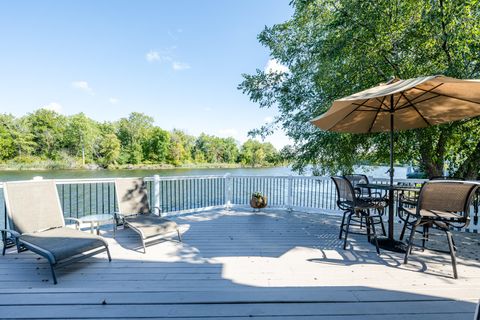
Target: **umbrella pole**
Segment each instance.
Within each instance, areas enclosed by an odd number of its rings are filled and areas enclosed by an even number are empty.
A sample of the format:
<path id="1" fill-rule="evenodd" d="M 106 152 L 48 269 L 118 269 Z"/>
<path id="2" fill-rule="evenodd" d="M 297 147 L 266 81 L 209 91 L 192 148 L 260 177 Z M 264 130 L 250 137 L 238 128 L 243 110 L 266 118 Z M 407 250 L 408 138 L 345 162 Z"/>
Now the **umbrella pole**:
<path id="1" fill-rule="evenodd" d="M 390 169 L 389 171 L 390 177 L 389 200 L 388 232 L 388 238 L 392 240 L 394 239 L 394 225 L 393 227 L 394 219 L 394 192 L 393 188 L 394 170 L 394 128 L 394 98 L 393 93 L 390 97 Z"/>

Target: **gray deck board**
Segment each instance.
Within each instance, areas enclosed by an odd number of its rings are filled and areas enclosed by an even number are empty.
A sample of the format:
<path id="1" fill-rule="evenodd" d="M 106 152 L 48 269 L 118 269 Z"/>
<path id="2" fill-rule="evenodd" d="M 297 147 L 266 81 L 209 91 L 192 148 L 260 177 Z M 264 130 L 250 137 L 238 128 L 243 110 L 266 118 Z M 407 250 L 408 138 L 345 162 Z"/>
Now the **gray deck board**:
<path id="1" fill-rule="evenodd" d="M 30 252 L 17 253 L 10 249 L 5 257 L 0 258 L 0 318 L 80 318 L 91 319 L 100 318 L 133 319 L 140 318 L 211 319 L 226 318 L 245 319 L 255 317 L 266 319 L 406 319 L 471 319 L 480 294 L 480 234 L 454 234 L 458 248 L 459 280 L 452 279 L 449 255 L 429 251 L 415 250 L 409 265 L 402 265 L 402 255 L 384 251 L 379 257 L 363 236 L 352 236 L 348 250 L 343 250 L 338 235 L 339 218 L 331 216 L 274 210 L 255 215 L 248 210 L 235 209 L 231 211 L 217 210 L 175 217 L 181 226 L 184 242 L 163 241 L 148 247 L 146 254 L 141 253 L 139 238 L 130 230 L 119 230 L 115 239 L 106 227 L 103 234 L 110 244 L 113 261 L 108 263 L 105 253 L 57 270 L 59 285 L 53 285 L 47 263 Z M 444 248 L 446 242 L 439 236 L 440 242 L 428 244 L 437 248 Z"/>

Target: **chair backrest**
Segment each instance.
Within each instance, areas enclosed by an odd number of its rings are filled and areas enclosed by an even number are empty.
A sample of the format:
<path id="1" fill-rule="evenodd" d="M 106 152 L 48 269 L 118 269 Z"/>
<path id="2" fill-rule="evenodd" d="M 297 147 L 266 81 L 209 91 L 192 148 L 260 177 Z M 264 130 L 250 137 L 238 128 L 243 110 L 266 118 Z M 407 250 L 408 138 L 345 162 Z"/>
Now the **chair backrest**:
<path id="1" fill-rule="evenodd" d="M 479 186 L 478 184 L 466 181 L 434 180 L 436 181 L 429 181 L 424 184 L 420 192 L 418 202 L 418 209 L 434 210 L 461 213 L 465 219 L 468 219 L 470 206 L 474 193 Z"/>
<path id="2" fill-rule="evenodd" d="M 342 210 L 345 205 L 350 206 L 354 205 L 355 201 L 355 195 L 353 187 L 349 180 L 344 177 L 338 176 L 331 177 L 336 187 L 337 195 L 337 204 L 342 208 Z"/>
<path id="3" fill-rule="evenodd" d="M 145 214 L 150 213 L 150 208 L 148 200 L 148 195 L 146 185 L 142 178 L 123 178 L 121 179 L 115 179 L 115 190 L 118 201 L 119 211 L 122 215 L 126 216 L 140 214 Z"/>
<path id="4" fill-rule="evenodd" d="M 26 233 L 40 232 L 48 229 L 66 226 L 65 225 L 63 214 L 55 181 L 51 180 L 44 180 L 40 181 L 4 182 L 4 195 L 11 228 L 21 234 Z"/>
<path id="5" fill-rule="evenodd" d="M 349 174 L 351 175 L 346 175 L 344 176 L 352 185 L 354 189 L 357 188 L 357 184 L 368 184 L 369 182 L 368 178 L 366 175 L 360 174 Z M 362 195 L 371 195 L 371 190 L 368 188 L 359 188 L 361 192 Z"/>

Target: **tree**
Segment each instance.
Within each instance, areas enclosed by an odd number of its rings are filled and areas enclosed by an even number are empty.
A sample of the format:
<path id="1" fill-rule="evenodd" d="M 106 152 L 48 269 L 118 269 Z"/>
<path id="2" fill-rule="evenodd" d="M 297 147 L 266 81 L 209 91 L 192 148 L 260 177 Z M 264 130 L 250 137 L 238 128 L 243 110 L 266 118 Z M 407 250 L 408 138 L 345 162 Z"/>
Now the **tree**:
<path id="1" fill-rule="evenodd" d="M 353 166 L 361 161 L 385 164 L 388 154 L 386 146 L 388 139 L 387 134 L 355 135 L 324 132 L 312 126 L 309 120 L 325 112 L 334 100 L 376 85 L 387 80 L 392 75 L 404 79 L 423 75 L 442 74 L 459 78 L 476 78 L 480 76 L 480 59 L 478 55 L 480 44 L 480 4 L 476 1 L 430 1 L 422 0 L 400 1 L 322 0 L 293 0 L 295 12 L 291 20 L 264 29 L 258 37 L 261 44 L 269 48 L 271 56 L 288 68 L 287 72 L 273 72 L 257 70 L 253 75 L 244 74 L 244 80 L 238 87 L 263 108 L 278 106 L 280 114 L 274 123 L 252 131 L 252 135 L 266 135 L 278 127 L 283 128 L 288 136 L 293 140 L 296 153 L 294 169 L 301 170 L 310 164 L 317 165 L 320 173 L 350 172 Z M 473 127 L 478 127 L 480 120 L 474 119 L 425 129 L 419 129 L 397 134 L 395 151 L 398 161 L 419 163 L 432 176 L 441 174 L 447 159 L 452 173 L 472 177 L 480 174 L 480 137 Z"/>
<path id="2" fill-rule="evenodd" d="M 120 119 L 118 126 L 118 137 L 121 142 L 122 148 L 125 154 L 126 160 L 128 163 L 137 164 L 143 160 L 144 156 L 142 146 L 146 138 L 149 131 L 153 126 L 153 118 L 142 113 L 132 112 L 129 117 Z"/>
<path id="3" fill-rule="evenodd" d="M 270 143 L 262 143 L 256 140 L 249 139 L 242 145 L 239 157 L 242 164 L 253 166 L 260 166 L 268 164 L 276 164 L 278 161 L 278 154 L 274 146 Z"/>
<path id="4" fill-rule="evenodd" d="M 100 143 L 99 150 L 99 157 L 100 163 L 106 167 L 108 167 L 108 165 L 115 164 L 118 159 L 120 155 L 121 149 L 121 145 L 120 141 L 115 134 L 111 133 L 106 133 L 102 138 Z"/>
<path id="5" fill-rule="evenodd" d="M 178 165 L 188 162 L 192 160 L 192 152 L 194 144 L 195 139 L 191 136 L 180 130 L 174 129 L 170 134 L 170 141 L 168 155 L 168 160 L 171 164 Z"/>
<path id="6" fill-rule="evenodd" d="M 0 160 L 5 160 L 12 159 L 14 156 L 16 151 L 13 131 L 14 129 L 14 116 L 5 114 L 0 114 Z"/>
<path id="7" fill-rule="evenodd" d="M 89 118 L 83 113 L 79 113 L 79 114 L 68 117 L 64 135 L 64 140 L 65 146 L 72 156 L 81 156 L 84 164 L 85 164 L 85 160 L 92 161 L 94 156 L 95 150 L 97 146 L 98 140 L 97 138 L 100 132 L 96 122 Z"/>
<path id="8" fill-rule="evenodd" d="M 143 147 L 143 153 L 146 159 L 153 162 L 162 163 L 166 162 L 168 155 L 168 149 L 170 141 L 170 133 L 158 127 L 152 127 L 147 134 L 147 138 L 144 140 Z"/>
<path id="9" fill-rule="evenodd" d="M 59 155 L 63 145 L 63 135 L 65 131 L 65 117 L 53 111 L 41 108 L 34 112 L 27 115 L 23 120 L 29 131 L 33 136 L 33 141 L 35 144 L 34 155 L 45 158 L 54 159 Z"/>

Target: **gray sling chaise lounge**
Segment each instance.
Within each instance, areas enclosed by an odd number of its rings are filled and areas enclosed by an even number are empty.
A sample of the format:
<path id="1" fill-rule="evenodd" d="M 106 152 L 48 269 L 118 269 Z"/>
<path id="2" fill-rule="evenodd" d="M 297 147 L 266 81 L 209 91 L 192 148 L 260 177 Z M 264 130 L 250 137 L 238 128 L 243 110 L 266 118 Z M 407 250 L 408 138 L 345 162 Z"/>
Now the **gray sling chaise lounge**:
<path id="1" fill-rule="evenodd" d="M 9 232 L 15 239 L 18 251 L 23 247 L 42 256 L 47 259 L 50 265 L 54 283 L 57 285 L 57 281 L 54 268 L 63 266 L 105 251 L 107 252 L 109 261 L 111 260 L 107 242 L 102 237 L 66 227 L 65 220 L 74 220 L 78 228 L 79 220 L 72 218 L 64 218 L 56 186 L 53 180 L 38 181 L 12 182 L 4 183 L 4 195 L 11 229 L 0 229 L 4 232 Z"/>
<path id="2" fill-rule="evenodd" d="M 146 254 L 146 246 L 145 241 L 148 239 L 166 235 L 175 231 L 180 242 L 182 241 L 178 226 L 175 222 L 156 215 L 152 212 L 149 204 L 147 190 L 143 179 L 135 178 L 115 179 L 115 190 L 118 201 L 119 212 L 117 212 L 117 216 L 124 224 L 124 226 L 128 227 L 140 235 L 144 252 Z"/>

